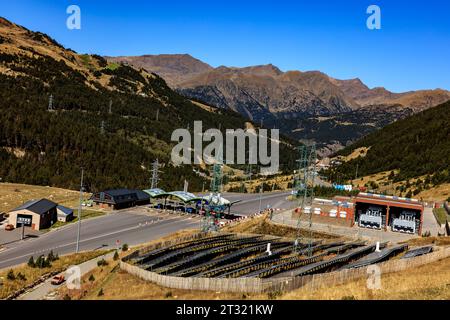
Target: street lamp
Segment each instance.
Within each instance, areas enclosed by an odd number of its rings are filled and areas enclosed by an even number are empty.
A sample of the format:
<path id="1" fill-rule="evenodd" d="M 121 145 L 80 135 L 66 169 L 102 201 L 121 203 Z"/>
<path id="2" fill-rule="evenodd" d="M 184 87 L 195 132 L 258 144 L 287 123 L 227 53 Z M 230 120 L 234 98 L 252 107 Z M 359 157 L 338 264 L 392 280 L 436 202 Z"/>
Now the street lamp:
<path id="1" fill-rule="evenodd" d="M 81 212 L 82 208 L 83 190 L 83 183 L 84 169 L 82 166 L 81 171 L 81 175 L 80 194 L 79 204 L 78 213 L 78 221 L 77 234 L 76 249 L 76 253 L 79 253 L 80 232 L 81 226 Z"/>

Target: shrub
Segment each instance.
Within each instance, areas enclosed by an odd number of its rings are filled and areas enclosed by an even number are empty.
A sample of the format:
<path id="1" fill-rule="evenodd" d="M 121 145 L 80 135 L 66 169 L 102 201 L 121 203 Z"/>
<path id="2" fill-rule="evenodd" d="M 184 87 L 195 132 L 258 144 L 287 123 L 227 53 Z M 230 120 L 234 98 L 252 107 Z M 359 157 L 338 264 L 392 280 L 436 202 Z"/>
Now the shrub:
<path id="1" fill-rule="evenodd" d="M 71 300 L 71 297 L 67 294 L 65 294 L 63 298 L 63 300 L 67 300 L 65 301 L 70 300 Z"/>
<path id="2" fill-rule="evenodd" d="M 268 295 L 268 299 L 273 300 L 274 300 L 281 296 L 283 294 L 279 291 L 271 291 L 273 292 L 269 292 Z"/>
<path id="3" fill-rule="evenodd" d="M 352 295 L 350 296 L 344 296 L 340 299 L 343 300 L 358 300 Z"/>
<path id="4" fill-rule="evenodd" d="M 169 298 L 173 296 L 172 292 L 170 291 L 169 291 L 165 293 L 165 298 Z"/>
<path id="5" fill-rule="evenodd" d="M 17 275 L 17 279 L 21 281 L 26 281 L 27 279 L 25 275 L 19 272 Z"/>
<path id="6" fill-rule="evenodd" d="M 11 268 L 7 274 L 7 279 L 13 281 L 17 278 L 16 277 L 13 270 Z"/>
<path id="7" fill-rule="evenodd" d="M 27 264 L 29 267 L 34 268 L 36 267 L 34 260 L 34 258 L 32 255 L 29 259 L 28 263 Z"/>
<path id="8" fill-rule="evenodd" d="M 104 259 L 100 259 L 102 260 L 97 261 L 97 265 L 100 267 L 101 266 L 107 266 L 108 264 L 108 262 Z"/>
<path id="9" fill-rule="evenodd" d="M 93 274 L 91 274 L 88 280 L 91 282 L 94 282 L 95 280 L 95 278 Z"/>
<path id="10" fill-rule="evenodd" d="M 51 262 L 55 261 L 56 260 L 54 254 L 52 250 L 51 250 L 48 255 L 47 258 L 48 261 Z"/>
<path id="11" fill-rule="evenodd" d="M 125 251 L 123 252 L 128 251 L 129 246 L 127 245 L 129 244 L 124 244 L 122 247 L 122 251 Z"/>
<path id="12" fill-rule="evenodd" d="M 103 289 L 101 288 L 98 294 L 98 296 L 103 296 L 104 294 Z"/>
<path id="13" fill-rule="evenodd" d="M 51 267 L 51 261 L 48 259 L 44 259 L 46 258 L 42 255 L 38 257 L 35 262 L 35 266 L 39 268 L 46 268 Z"/>
<path id="14" fill-rule="evenodd" d="M 114 253 L 113 260 L 116 261 L 119 259 L 119 255 L 117 251 Z"/>

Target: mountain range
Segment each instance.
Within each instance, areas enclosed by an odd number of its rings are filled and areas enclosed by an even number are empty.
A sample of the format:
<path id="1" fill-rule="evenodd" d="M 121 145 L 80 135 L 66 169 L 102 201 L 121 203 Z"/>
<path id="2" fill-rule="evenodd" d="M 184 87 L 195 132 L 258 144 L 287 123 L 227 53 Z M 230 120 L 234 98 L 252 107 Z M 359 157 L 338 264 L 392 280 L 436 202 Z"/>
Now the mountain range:
<path id="1" fill-rule="evenodd" d="M 413 91 L 401 93 L 393 93 L 382 87 L 370 89 L 360 79 L 342 80 L 336 79 L 318 71 L 283 71 L 271 64 L 239 68 L 222 66 L 215 68 L 187 54 L 105 57 L 110 62 L 123 62 L 156 73 L 165 79 L 172 88 L 189 99 L 201 101 L 214 106 L 235 111 L 257 123 L 262 123 L 267 127 L 278 127 L 286 134 L 298 140 L 314 140 L 325 153 L 350 144 L 370 132 L 395 121 L 450 100 L 450 92 L 442 89 Z"/>
<path id="2" fill-rule="evenodd" d="M 90 191 L 121 187 L 132 188 L 149 188 L 152 164 L 157 158 L 162 165 L 160 187 L 170 190 L 183 189 L 185 179 L 190 182 L 190 190 L 199 191 L 208 179 L 208 168 L 200 166 L 175 166 L 171 163 L 170 154 L 175 143 L 171 141 L 172 132 L 179 128 L 192 128 L 195 120 L 203 121 L 203 129 L 216 128 L 243 129 L 253 125 L 245 118 L 233 111 L 191 102 L 170 88 L 160 76 L 140 68 L 109 62 L 99 55 L 80 54 L 65 48 L 49 36 L 40 32 L 34 32 L 0 17 L 0 181 L 52 186 L 75 189 L 79 186 L 80 168 L 84 166 L 86 187 Z M 295 164 L 295 149 L 283 137 L 279 152 L 285 160 L 280 164 L 282 171 L 288 164 Z"/>

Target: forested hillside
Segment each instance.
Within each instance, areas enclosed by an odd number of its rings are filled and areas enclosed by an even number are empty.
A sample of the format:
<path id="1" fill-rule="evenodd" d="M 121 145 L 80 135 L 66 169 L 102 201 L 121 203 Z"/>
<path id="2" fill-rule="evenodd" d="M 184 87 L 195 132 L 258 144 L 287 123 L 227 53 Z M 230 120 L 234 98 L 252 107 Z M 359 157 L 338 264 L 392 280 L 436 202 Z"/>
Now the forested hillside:
<path id="1" fill-rule="evenodd" d="M 349 155 L 356 149 L 362 147 L 370 147 L 366 155 L 358 157 L 337 167 L 333 171 L 338 172 L 348 179 L 354 179 L 356 169 L 358 165 L 358 176 L 365 176 L 370 174 L 398 169 L 398 173 L 392 175 L 392 181 L 401 181 L 423 176 L 427 176 L 420 187 L 425 189 L 428 187 L 450 181 L 450 101 L 389 125 L 378 131 L 370 134 L 353 145 L 342 150 L 338 155 Z"/>
<path id="2" fill-rule="evenodd" d="M 164 164 L 160 188 L 181 189 L 186 178 L 190 183 L 190 190 L 200 190 L 205 178 L 195 173 L 192 166 L 173 167 L 170 163 L 170 152 L 173 144 L 170 140 L 172 131 L 177 128 L 192 128 L 194 120 L 202 120 L 204 128 L 244 128 L 247 121 L 235 112 L 215 109 L 211 112 L 201 108 L 172 91 L 161 77 L 126 65 L 108 64 L 101 56 L 80 55 L 65 49 L 48 36 L 25 29 L 0 18 L 0 181 L 74 188 L 78 187 L 81 167 L 85 168 L 87 189 L 91 191 L 118 187 L 141 188 L 149 187 L 150 165 L 157 158 Z M 283 165 L 294 164 L 295 155 L 290 147 L 282 144 Z M 54 112 L 47 111 L 51 95 Z"/>

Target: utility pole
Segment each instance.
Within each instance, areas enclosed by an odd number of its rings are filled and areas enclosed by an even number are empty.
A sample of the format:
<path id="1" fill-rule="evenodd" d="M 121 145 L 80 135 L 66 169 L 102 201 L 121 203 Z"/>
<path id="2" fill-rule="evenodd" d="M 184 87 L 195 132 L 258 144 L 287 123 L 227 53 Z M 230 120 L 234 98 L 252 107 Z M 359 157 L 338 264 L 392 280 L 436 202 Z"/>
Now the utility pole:
<path id="1" fill-rule="evenodd" d="M 84 173 L 84 169 L 82 166 L 81 171 L 81 177 L 80 192 L 80 196 L 78 212 L 78 223 L 77 236 L 76 249 L 76 253 L 80 252 L 79 251 L 80 234 L 81 226 L 81 212 L 82 208 L 83 190 L 83 181 Z"/>
<path id="2" fill-rule="evenodd" d="M 260 189 L 259 206 L 259 213 L 261 213 L 262 207 L 262 200 L 263 188 L 263 184 L 261 184 Z"/>

